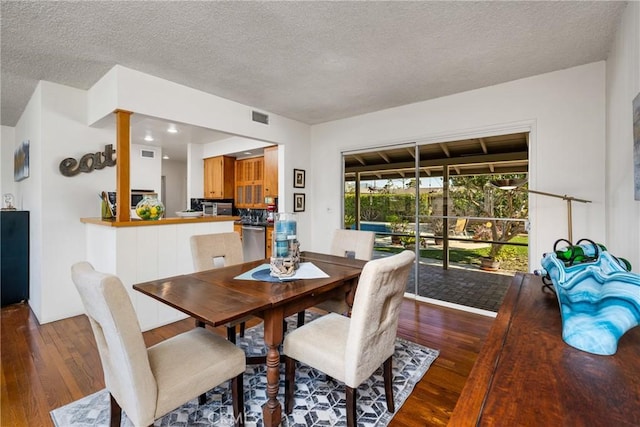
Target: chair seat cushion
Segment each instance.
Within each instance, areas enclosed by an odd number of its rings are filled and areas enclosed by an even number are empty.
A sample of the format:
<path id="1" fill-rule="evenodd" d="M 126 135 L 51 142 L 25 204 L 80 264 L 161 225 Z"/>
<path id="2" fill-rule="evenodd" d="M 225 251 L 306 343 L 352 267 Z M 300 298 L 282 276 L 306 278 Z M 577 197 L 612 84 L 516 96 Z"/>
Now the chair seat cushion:
<path id="1" fill-rule="evenodd" d="M 330 313 L 300 327 L 286 335 L 283 346 L 283 354 L 319 370 L 340 381 L 345 381 L 345 351 L 350 322 L 350 318 L 334 313 Z"/>
<path id="2" fill-rule="evenodd" d="M 204 328 L 198 327 L 157 344 L 148 349 L 150 366 L 158 386 L 158 394 L 155 418 L 159 418 L 177 407 L 207 391 L 214 385 L 222 383 L 226 380 L 244 372 L 246 368 L 244 352 L 240 349 L 222 337 Z"/>

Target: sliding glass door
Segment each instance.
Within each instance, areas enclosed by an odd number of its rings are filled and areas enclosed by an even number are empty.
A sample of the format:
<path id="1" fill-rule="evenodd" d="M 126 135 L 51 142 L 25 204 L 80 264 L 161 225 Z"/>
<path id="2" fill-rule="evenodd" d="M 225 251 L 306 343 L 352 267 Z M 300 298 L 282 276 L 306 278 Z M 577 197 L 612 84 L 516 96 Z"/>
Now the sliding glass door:
<path id="1" fill-rule="evenodd" d="M 447 288 L 442 291 L 451 293 L 450 283 L 443 272 L 453 268 L 464 268 L 479 271 L 482 256 L 494 255 L 513 243 L 508 241 L 517 237 L 525 265 L 515 267 L 527 272 L 526 259 L 526 227 L 528 210 L 526 193 L 505 192 L 491 185 L 492 180 L 508 177 L 519 178 L 525 185 L 528 164 L 527 139 L 526 133 L 479 139 L 426 144 L 414 143 L 343 153 L 344 169 L 344 227 L 376 232 L 375 257 L 382 257 L 408 249 L 415 251 L 417 260 L 407 291 L 426 298 L 434 298 L 433 289 L 439 286 Z M 440 285 L 433 277 L 439 277 Z"/>

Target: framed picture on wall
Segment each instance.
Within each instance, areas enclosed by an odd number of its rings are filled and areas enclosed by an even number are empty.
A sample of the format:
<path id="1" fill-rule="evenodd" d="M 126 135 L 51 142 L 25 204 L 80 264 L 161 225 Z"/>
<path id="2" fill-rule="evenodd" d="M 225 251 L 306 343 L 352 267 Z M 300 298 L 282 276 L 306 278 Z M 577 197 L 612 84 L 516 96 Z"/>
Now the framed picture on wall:
<path id="1" fill-rule="evenodd" d="M 294 169 L 294 188 L 304 188 L 305 186 L 305 171 L 300 169 Z"/>
<path id="2" fill-rule="evenodd" d="M 21 181 L 29 177 L 29 140 L 24 140 L 20 145 L 14 152 L 14 181 Z"/>
<path id="3" fill-rule="evenodd" d="M 305 210 L 305 194 L 303 193 L 294 193 L 294 212 L 304 212 Z"/>

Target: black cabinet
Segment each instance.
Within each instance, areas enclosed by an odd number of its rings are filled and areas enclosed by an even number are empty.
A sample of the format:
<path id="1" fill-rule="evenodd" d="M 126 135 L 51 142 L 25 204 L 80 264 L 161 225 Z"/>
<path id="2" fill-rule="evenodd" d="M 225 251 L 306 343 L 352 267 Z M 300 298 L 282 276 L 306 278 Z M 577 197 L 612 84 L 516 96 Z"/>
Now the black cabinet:
<path id="1" fill-rule="evenodd" d="M 1 305 L 3 306 L 27 300 L 29 295 L 29 211 L 0 211 L 1 245 L 0 251 L 1 261 L 1 275 L 0 280 Z"/>

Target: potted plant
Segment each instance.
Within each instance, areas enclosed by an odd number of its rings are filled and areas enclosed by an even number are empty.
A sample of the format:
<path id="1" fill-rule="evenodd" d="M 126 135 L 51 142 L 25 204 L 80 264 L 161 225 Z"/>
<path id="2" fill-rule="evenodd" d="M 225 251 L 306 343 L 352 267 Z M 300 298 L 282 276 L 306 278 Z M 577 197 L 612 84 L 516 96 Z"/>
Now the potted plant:
<path id="1" fill-rule="evenodd" d="M 389 227 L 392 233 L 391 238 L 391 243 L 394 245 L 402 245 L 401 236 L 395 233 L 402 233 L 404 230 L 404 224 L 401 220 L 399 216 L 395 214 L 387 215 L 387 220 L 389 223 Z"/>
<path id="2" fill-rule="evenodd" d="M 433 231 L 435 243 L 437 245 L 441 245 L 443 242 L 444 223 L 442 219 L 435 219 L 433 222 Z"/>
<path id="3" fill-rule="evenodd" d="M 492 244 L 488 255 L 486 256 L 480 257 L 480 269 L 488 271 L 497 271 L 500 267 L 500 261 L 498 257 L 503 245 Z M 494 231 L 492 222 L 486 222 L 475 227 L 472 239 L 477 240 L 494 240 Z"/>

